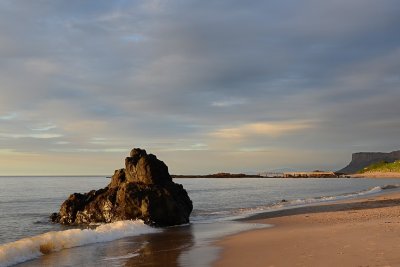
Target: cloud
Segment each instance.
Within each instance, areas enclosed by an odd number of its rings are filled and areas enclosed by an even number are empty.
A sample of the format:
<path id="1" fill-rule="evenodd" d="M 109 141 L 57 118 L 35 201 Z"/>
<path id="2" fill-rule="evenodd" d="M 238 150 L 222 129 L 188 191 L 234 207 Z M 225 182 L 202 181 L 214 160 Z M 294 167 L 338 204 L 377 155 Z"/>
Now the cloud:
<path id="1" fill-rule="evenodd" d="M 286 167 L 286 159 L 295 160 L 290 151 L 310 150 L 306 156 L 323 164 L 326 160 L 314 155 L 332 155 L 332 165 L 345 164 L 344 157 L 354 151 L 353 144 L 364 144 L 358 150 L 396 150 L 399 131 L 399 54 L 400 37 L 398 32 L 400 5 L 394 0 L 319 1 L 315 0 L 295 1 L 212 1 L 90 1 L 83 3 L 67 1 L 33 1 L 27 2 L 6 0 L 0 2 L 0 71 L 1 89 L 0 106 L 0 147 L 23 153 L 38 152 L 50 159 L 53 154 L 88 152 L 93 154 L 115 150 L 122 153 L 122 147 L 143 146 L 172 159 L 178 170 L 200 168 L 182 155 L 186 153 L 207 165 L 230 151 L 225 163 L 230 167 L 238 163 L 233 153 L 244 153 L 253 160 L 260 153 L 266 153 L 265 161 Z M 280 163 L 266 151 L 283 151 Z M 180 167 L 177 159 L 185 161 Z M 260 161 L 259 168 L 265 168 Z"/>
<path id="2" fill-rule="evenodd" d="M 10 113 L 0 116 L 0 120 L 2 120 L 6 121 L 15 119 L 17 117 L 17 113 Z"/>
<path id="3" fill-rule="evenodd" d="M 49 150 L 53 152 L 70 153 L 114 153 L 127 152 L 127 149 L 125 148 L 89 148 L 82 147 L 78 148 L 56 148 Z"/>
<path id="4" fill-rule="evenodd" d="M 217 107 L 229 107 L 238 105 L 242 105 L 246 103 L 246 100 L 244 99 L 240 99 L 228 98 L 223 100 L 211 102 L 213 103 L 210 105 Z"/>
<path id="5" fill-rule="evenodd" d="M 8 133 L 0 133 L 0 138 L 9 138 L 16 139 L 25 138 L 44 139 L 50 139 L 62 137 L 64 135 L 58 134 L 47 133 L 33 134 L 26 134 Z"/>
<path id="6" fill-rule="evenodd" d="M 312 128 L 312 122 L 294 121 L 292 122 L 260 122 L 245 124 L 230 128 L 222 128 L 210 134 L 211 136 L 226 139 L 234 139 L 251 138 L 252 136 L 259 135 L 271 137 L 278 137 L 282 135 L 289 134 L 303 130 Z"/>
<path id="7" fill-rule="evenodd" d="M 27 154 L 25 153 L 17 152 L 12 149 L 0 149 L 0 155 L 7 156 L 11 156 L 9 155 L 16 156 L 24 156 Z"/>
<path id="8" fill-rule="evenodd" d="M 38 125 L 35 127 L 31 128 L 31 130 L 36 131 L 47 131 L 57 128 L 57 126 L 53 124 L 49 123 L 46 124 Z"/>

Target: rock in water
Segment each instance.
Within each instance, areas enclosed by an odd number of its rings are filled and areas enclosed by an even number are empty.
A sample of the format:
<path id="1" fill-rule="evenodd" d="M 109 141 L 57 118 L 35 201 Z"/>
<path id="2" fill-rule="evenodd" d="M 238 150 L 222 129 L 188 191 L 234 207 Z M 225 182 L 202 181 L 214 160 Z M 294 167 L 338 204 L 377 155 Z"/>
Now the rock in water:
<path id="1" fill-rule="evenodd" d="M 61 206 L 59 213 L 54 213 L 50 216 L 52 221 L 67 225 L 74 224 L 107 223 L 120 220 L 141 219 L 147 223 L 159 226 L 168 226 L 188 223 L 190 214 L 193 208 L 192 202 L 182 185 L 174 183 L 168 171 L 168 167 L 153 154 L 148 154 L 142 149 L 136 148 L 131 151 L 130 156 L 125 159 L 125 169 L 116 170 L 108 186 L 102 189 L 94 190 L 84 194 L 76 193 L 72 194 Z"/>

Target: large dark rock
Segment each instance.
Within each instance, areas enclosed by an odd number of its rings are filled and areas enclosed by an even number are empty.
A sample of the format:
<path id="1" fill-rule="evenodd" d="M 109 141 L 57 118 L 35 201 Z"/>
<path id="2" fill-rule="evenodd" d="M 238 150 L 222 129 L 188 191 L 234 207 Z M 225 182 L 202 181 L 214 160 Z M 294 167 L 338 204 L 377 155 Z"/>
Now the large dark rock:
<path id="1" fill-rule="evenodd" d="M 380 162 L 383 161 L 389 162 L 393 162 L 397 160 L 400 160 L 400 151 L 394 151 L 389 153 L 377 152 L 363 152 L 353 153 L 351 162 L 344 168 L 336 172 L 340 173 L 351 174 L 356 173 L 366 167 L 374 163 Z"/>
<path id="2" fill-rule="evenodd" d="M 127 157 L 125 161 L 125 169 L 116 170 L 107 187 L 97 190 L 93 190 L 85 194 L 75 193 L 70 196 L 62 205 L 59 213 L 55 213 L 50 216 L 52 221 L 67 225 L 74 224 L 107 223 L 120 220 L 137 219 L 143 219 L 146 223 L 161 226 L 175 225 L 188 223 L 190 214 L 193 208 L 192 203 L 186 191 L 182 185 L 174 183 L 168 171 L 168 167 L 154 155 L 147 154 L 145 150 L 136 148 L 131 151 L 130 157 Z"/>

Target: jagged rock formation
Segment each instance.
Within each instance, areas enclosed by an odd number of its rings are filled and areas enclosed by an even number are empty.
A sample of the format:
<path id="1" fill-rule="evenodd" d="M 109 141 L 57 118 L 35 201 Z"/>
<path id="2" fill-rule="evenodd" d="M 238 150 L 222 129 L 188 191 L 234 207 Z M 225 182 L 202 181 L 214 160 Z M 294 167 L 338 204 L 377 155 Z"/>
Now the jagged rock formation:
<path id="1" fill-rule="evenodd" d="M 356 173 L 366 167 L 374 163 L 380 162 L 383 161 L 389 162 L 393 162 L 400 159 L 400 150 L 398 151 L 394 151 L 389 153 L 377 152 L 363 152 L 353 153 L 352 156 L 352 161 L 344 168 L 336 172 L 339 172 L 337 173 L 351 174 Z"/>
<path id="2" fill-rule="evenodd" d="M 136 148 L 131 151 L 130 156 L 125 159 L 125 169 L 116 170 L 109 185 L 103 189 L 93 190 L 85 194 L 75 193 L 71 195 L 62 205 L 59 213 L 54 213 L 50 216 L 52 221 L 67 225 L 74 224 L 107 223 L 120 220 L 135 219 L 143 219 L 146 223 L 161 226 L 165 226 L 183 224 L 189 222 L 189 216 L 193 208 L 192 203 L 186 191 L 182 185 L 174 183 L 168 171 L 168 167 L 153 154 L 147 154 L 145 150 Z"/>

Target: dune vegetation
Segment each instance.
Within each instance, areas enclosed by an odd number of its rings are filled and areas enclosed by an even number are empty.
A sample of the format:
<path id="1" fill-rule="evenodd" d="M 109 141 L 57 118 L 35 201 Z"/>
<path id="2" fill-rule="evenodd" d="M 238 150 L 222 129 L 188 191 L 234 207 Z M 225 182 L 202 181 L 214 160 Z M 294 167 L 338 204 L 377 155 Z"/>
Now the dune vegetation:
<path id="1" fill-rule="evenodd" d="M 374 163 L 362 169 L 359 173 L 379 172 L 400 172 L 400 160 L 398 160 L 396 161 L 391 163 L 384 161 Z"/>

